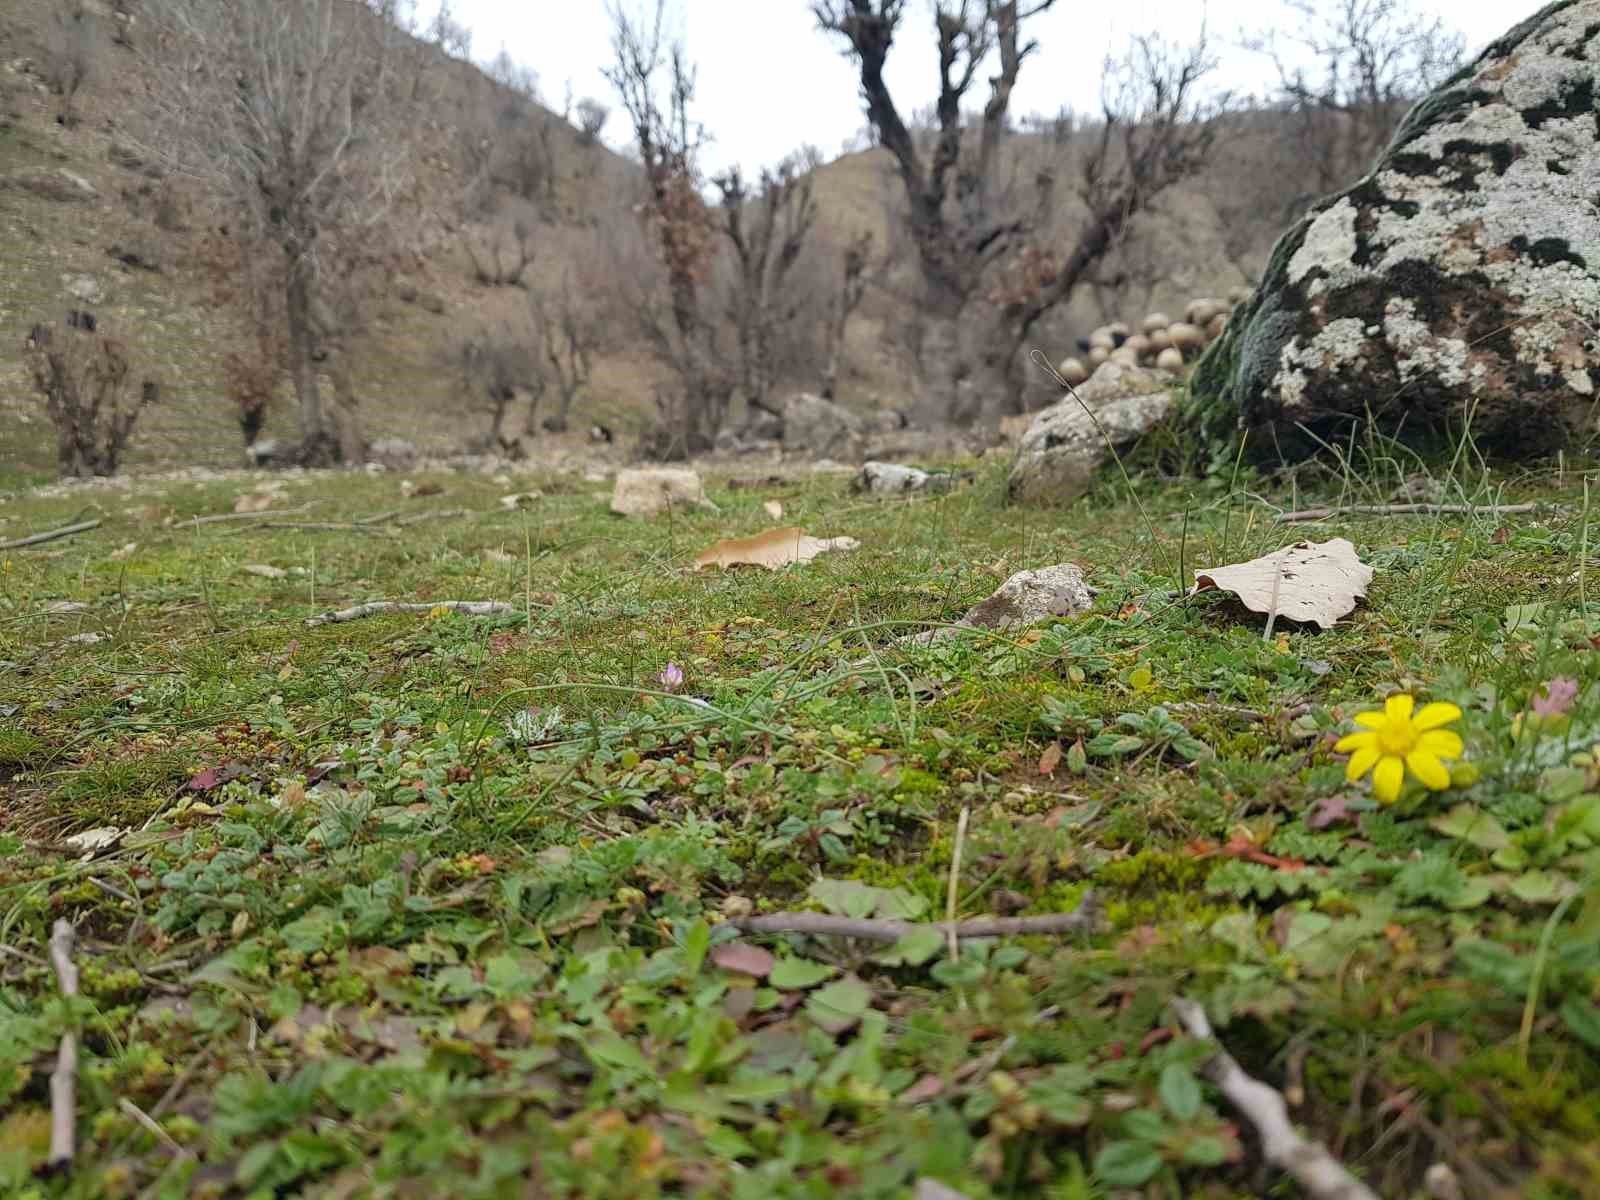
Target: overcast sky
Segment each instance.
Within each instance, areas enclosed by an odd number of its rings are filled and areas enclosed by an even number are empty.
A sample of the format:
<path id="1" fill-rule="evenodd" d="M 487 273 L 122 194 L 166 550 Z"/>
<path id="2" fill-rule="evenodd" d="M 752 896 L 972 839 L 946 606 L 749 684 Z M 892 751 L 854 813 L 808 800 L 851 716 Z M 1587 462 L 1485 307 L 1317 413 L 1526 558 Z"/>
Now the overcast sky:
<path id="1" fill-rule="evenodd" d="M 807 0 L 668 0 L 668 29 L 683 40 L 698 69 L 695 116 L 713 137 L 702 164 L 710 174 L 733 162 L 751 172 L 808 143 L 832 158 L 864 122 L 855 75 L 840 51 L 841 40 L 818 32 Z M 1125 46 L 1130 35 L 1155 30 L 1174 40 L 1196 33 L 1202 14 L 1225 62 L 1216 77 L 1219 85 L 1243 92 L 1261 92 L 1272 76 L 1268 60 L 1234 47 L 1241 33 L 1284 20 L 1274 0 L 1125 0 L 1094 4 L 1060 0 L 1052 11 L 1032 21 L 1029 31 L 1041 47 L 1025 64 L 1012 103 L 1012 115 L 1053 114 L 1064 106 L 1087 112 L 1096 109 L 1103 58 Z M 608 9 L 615 0 L 450 0 L 454 19 L 472 29 L 472 58 L 487 63 L 504 47 L 516 61 L 537 72 L 545 102 L 558 109 L 569 83 L 574 99 L 592 96 L 616 110 L 615 97 L 600 71 L 611 59 Z M 931 29 L 932 0 L 913 0 L 885 71 L 891 90 L 904 114 L 932 103 L 938 90 Z M 1465 36 L 1472 53 L 1541 6 L 1538 0 L 1412 0 L 1413 10 L 1443 16 Z M 615 110 L 604 136 L 613 146 L 628 136 L 624 119 Z M 653 0 L 621 0 L 629 13 L 652 14 Z M 437 9 L 438 0 L 417 0 L 424 19 Z M 984 74 L 974 92 L 987 92 Z"/>

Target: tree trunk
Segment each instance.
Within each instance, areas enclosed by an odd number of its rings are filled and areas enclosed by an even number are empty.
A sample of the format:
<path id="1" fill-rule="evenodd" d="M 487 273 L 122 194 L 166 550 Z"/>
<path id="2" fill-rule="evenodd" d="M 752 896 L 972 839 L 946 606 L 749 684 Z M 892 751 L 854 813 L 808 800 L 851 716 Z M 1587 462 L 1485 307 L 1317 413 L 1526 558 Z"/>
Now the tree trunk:
<path id="1" fill-rule="evenodd" d="M 1017 407 L 1016 384 L 1011 365 L 1014 340 L 980 301 L 929 303 L 922 334 L 921 370 L 922 392 L 912 410 L 915 422 L 925 425 L 953 425 L 966 429 L 984 421 L 994 422 Z"/>
<path id="2" fill-rule="evenodd" d="M 299 457 L 304 466 L 326 466 L 338 460 L 338 444 L 330 435 L 321 397 L 314 360 L 315 336 L 311 316 L 311 282 L 309 269 L 304 260 L 292 254 L 288 265 L 285 297 L 289 366 L 299 408 L 302 443 Z"/>

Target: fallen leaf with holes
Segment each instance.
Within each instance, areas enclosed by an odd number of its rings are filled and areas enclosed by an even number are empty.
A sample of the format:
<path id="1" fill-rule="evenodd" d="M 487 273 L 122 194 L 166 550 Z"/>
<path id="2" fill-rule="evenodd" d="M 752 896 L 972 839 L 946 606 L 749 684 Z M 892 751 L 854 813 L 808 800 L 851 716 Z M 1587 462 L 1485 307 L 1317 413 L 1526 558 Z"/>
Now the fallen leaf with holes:
<path id="1" fill-rule="evenodd" d="M 766 531 L 748 538 L 729 539 L 716 543 L 696 556 L 694 570 L 715 566 L 726 568 L 739 565 L 753 565 L 775 570 L 788 565 L 807 562 L 824 552 L 835 550 L 850 550 L 858 547 L 859 541 L 849 537 L 821 539 L 807 535 L 798 527 L 786 527 Z"/>
<path id="2" fill-rule="evenodd" d="M 1214 588 L 1234 593 L 1249 610 L 1328 628 L 1354 609 L 1358 600 L 1364 597 L 1374 569 L 1360 561 L 1351 542 L 1339 537 L 1323 543 L 1300 542 L 1249 562 L 1196 571 L 1191 595 Z"/>
<path id="3" fill-rule="evenodd" d="M 232 510 L 236 513 L 253 513 L 269 510 L 279 498 L 278 494 L 268 491 L 259 491 L 240 495 L 237 499 Z"/>

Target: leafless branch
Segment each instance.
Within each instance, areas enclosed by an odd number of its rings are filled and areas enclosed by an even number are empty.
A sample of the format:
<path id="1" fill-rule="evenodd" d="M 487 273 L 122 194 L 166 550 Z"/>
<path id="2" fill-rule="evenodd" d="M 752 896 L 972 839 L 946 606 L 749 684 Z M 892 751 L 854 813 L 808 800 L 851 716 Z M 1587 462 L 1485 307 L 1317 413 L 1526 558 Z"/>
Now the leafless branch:
<path id="1" fill-rule="evenodd" d="M 384 612 L 430 612 L 441 607 L 464 616 L 484 616 L 509 614 L 515 611 L 511 604 L 495 601 L 442 601 L 434 603 L 411 603 L 387 601 L 374 601 L 341 610 L 327 612 L 307 618 L 304 624 L 311 626 L 352 621 Z"/>
<path id="2" fill-rule="evenodd" d="M 1234 1107 L 1251 1122 L 1261 1140 L 1263 1156 L 1271 1164 L 1293 1176 L 1313 1200 L 1378 1200 L 1377 1194 L 1350 1174 L 1320 1143 L 1309 1141 L 1300 1135 L 1290 1122 L 1286 1102 L 1278 1091 L 1246 1074 L 1236 1061 L 1220 1045 L 1204 1067 L 1204 1073 L 1220 1089 Z M 1189 1036 L 1210 1040 L 1215 1036 L 1201 1004 L 1179 996 L 1171 1001 L 1174 1012 Z"/>

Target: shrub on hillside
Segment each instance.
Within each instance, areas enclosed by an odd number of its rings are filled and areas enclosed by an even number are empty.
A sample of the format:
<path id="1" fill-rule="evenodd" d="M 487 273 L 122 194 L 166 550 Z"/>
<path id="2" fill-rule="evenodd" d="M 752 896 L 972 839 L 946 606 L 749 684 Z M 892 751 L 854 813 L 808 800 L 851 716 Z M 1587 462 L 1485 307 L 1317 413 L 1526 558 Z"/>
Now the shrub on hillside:
<path id="1" fill-rule="evenodd" d="M 158 400 L 160 386 L 152 379 L 143 380 L 136 399 L 128 394 L 130 367 L 125 344 L 116 339 L 91 333 L 92 324 L 74 313 L 75 323 L 58 326 L 35 325 L 25 344 L 25 356 L 31 377 L 57 436 L 58 462 L 62 477 L 108 476 L 115 474 L 142 410 Z"/>

